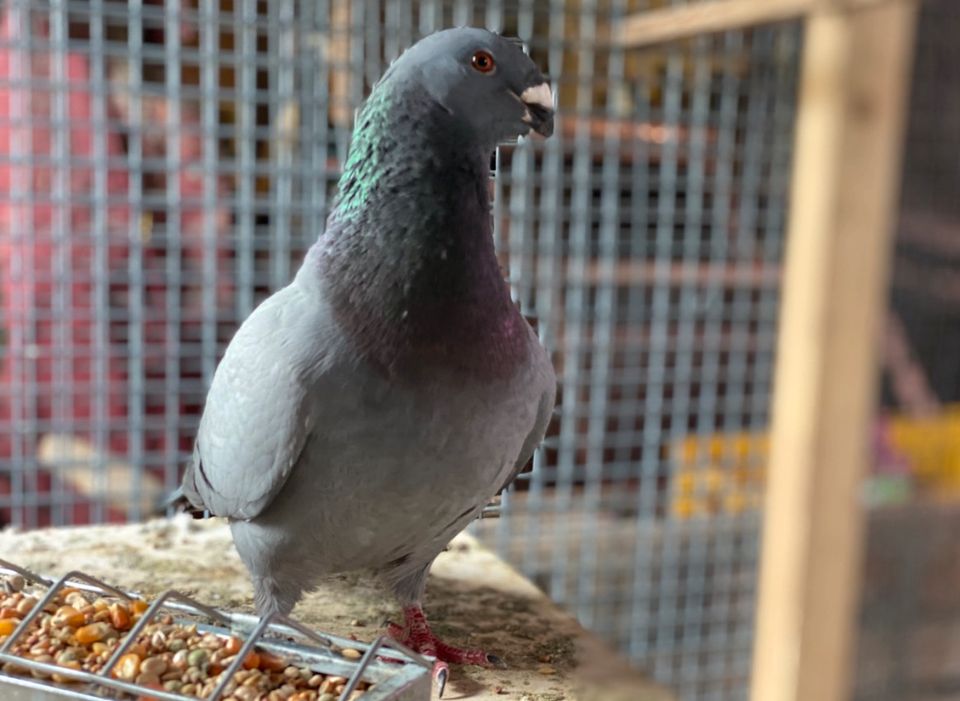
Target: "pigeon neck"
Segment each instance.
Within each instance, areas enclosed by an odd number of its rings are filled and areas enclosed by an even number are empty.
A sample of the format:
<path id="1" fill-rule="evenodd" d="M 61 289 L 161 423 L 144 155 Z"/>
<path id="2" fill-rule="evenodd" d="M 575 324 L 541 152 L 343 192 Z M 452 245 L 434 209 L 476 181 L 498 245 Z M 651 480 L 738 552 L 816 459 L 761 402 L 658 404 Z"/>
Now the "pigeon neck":
<path id="1" fill-rule="evenodd" d="M 495 255 L 490 214 L 488 151 L 453 143 L 434 122 L 432 111 L 415 102 L 401 110 L 384 110 L 383 104 L 368 105 L 358 118 L 358 132 L 340 184 L 341 194 L 326 231 L 309 255 L 340 322 L 369 356 L 392 368 L 409 360 L 463 365 L 485 372 L 510 372 L 526 351 L 527 329 L 509 294 Z"/>

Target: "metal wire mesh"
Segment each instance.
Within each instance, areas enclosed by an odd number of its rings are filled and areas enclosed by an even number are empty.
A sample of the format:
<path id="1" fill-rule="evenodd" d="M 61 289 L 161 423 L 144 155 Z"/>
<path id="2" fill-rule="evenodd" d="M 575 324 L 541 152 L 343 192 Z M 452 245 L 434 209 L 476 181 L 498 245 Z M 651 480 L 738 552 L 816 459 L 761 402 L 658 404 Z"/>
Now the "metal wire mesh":
<path id="1" fill-rule="evenodd" d="M 610 46 L 606 32 L 623 18 L 627 6 L 614 3 L 590 23 L 576 10 L 551 16 L 551 36 L 573 32 L 578 50 L 575 66 L 564 65 L 560 48 L 547 55 L 550 74 L 570 75 L 560 138 L 514 151 L 500 177 L 503 240 L 514 286 L 525 308 L 534 310 L 547 345 L 554 350 L 563 392 L 559 427 L 497 525 L 480 524 L 480 532 L 495 532 L 497 547 L 587 624 L 605 633 L 640 664 L 688 698 L 746 698 L 756 572 L 759 504 L 775 337 L 799 38 L 795 25 L 701 40 L 632 54 Z"/>
<path id="2" fill-rule="evenodd" d="M 389 61 L 420 36 L 441 27 L 470 22 L 521 37 L 554 82 L 561 103 L 557 134 L 547 142 L 529 141 L 499 151 L 494 212 L 499 246 L 517 298 L 551 348 L 563 388 L 560 416 L 532 471 L 507 498 L 503 519 L 475 529 L 580 618 L 688 699 L 745 699 L 756 579 L 759 499 L 771 381 L 799 45 L 798 27 L 785 25 L 637 51 L 616 46 L 611 29 L 648 3 L 631 0 L 397 1 L 203 0 L 181 3 L 99 0 L 9 0 L 4 7 L 0 53 L 0 201 L 4 362 L 0 385 L 0 515 L 23 527 L 143 518 L 176 482 L 190 448 L 206 386 L 231 331 L 265 295 L 286 283 L 322 226 L 349 141 L 352 112 Z"/>

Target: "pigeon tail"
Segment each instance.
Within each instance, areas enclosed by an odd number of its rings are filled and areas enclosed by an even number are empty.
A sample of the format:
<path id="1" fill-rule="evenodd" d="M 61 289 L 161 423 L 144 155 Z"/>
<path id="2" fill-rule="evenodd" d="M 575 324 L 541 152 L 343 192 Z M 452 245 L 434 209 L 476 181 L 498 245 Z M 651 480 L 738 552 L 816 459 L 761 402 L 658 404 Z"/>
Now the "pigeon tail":
<path id="1" fill-rule="evenodd" d="M 159 510 L 164 513 L 177 513 L 181 512 L 189 514 L 195 518 L 209 518 L 211 515 L 209 511 L 198 508 L 192 504 L 185 494 L 182 486 L 180 486 L 167 496 L 167 497 L 160 505 Z"/>

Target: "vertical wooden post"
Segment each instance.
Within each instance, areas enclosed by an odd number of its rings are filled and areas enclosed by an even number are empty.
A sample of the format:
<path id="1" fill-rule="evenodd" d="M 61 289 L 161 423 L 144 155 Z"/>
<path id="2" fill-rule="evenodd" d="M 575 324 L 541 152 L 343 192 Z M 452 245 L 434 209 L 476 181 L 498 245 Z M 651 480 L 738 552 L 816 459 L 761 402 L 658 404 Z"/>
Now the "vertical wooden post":
<path id="1" fill-rule="evenodd" d="M 854 8 L 827 2 L 807 16 L 775 390 L 770 470 L 767 491 L 752 692 L 752 701 L 840 701 L 849 697 L 860 580 L 863 520 L 861 485 L 869 463 L 868 438 L 875 402 L 878 328 L 886 302 L 886 284 L 898 184 L 904 113 L 916 9 L 911 0 L 890 0 Z"/>

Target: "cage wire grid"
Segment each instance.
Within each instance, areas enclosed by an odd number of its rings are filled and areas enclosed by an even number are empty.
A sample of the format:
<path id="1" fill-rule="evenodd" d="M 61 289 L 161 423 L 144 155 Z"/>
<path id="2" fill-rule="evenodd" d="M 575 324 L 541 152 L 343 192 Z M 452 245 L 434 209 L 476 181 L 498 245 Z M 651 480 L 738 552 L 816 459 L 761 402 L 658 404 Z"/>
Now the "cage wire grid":
<path id="1" fill-rule="evenodd" d="M 746 699 L 757 569 L 759 506 L 774 350 L 800 35 L 796 24 L 727 34 L 638 51 L 616 46 L 611 29 L 648 4 L 634 0 L 419 1 L 207 0 L 170 4 L 152 0 L 6 0 L 0 29 L 0 244 L 3 363 L 0 379 L 0 516 L 20 527 L 141 519 L 156 512 L 158 499 L 176 485 L 198 421 L 206 386 L 233 330 L 263 298 L 289 281 L 303 254 L 322 229 L 349 142 L 352 113 L 389 62 L 419 37 L 441 27 L 471 23 L 520 37 L 554 84 L 560 112 L 555 137 L 500 148 L 493 186 L 496 239 L 515 297 L 552 352 L 562 386 L 559 416 L 531 470 L 505 497 L 502 517 L 473 530 L 571 611 L 685 699 Z"/>

